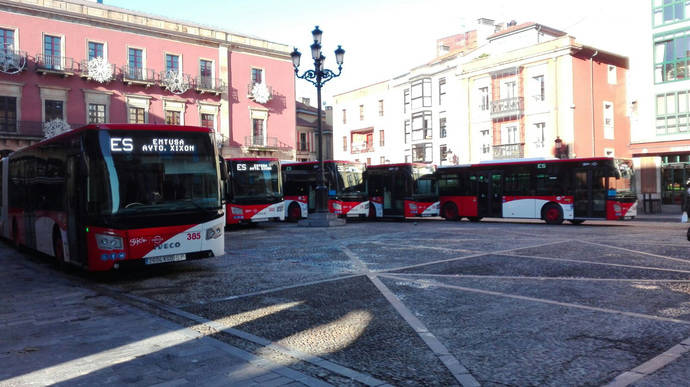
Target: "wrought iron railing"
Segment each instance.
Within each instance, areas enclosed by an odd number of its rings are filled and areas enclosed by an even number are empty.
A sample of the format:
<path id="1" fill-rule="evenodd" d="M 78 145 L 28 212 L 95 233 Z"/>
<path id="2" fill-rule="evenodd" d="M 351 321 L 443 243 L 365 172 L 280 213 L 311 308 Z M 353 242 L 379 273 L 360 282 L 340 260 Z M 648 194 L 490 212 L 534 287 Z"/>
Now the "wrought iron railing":
<path id="1" fill-rule="evenodd" d="M 515 159 L 524 157 L 524 143 L 514 143 L 516 144 L 511 144 L 493 145 L 493 155 L 494 159 Z"/>
<path id="2" fill-rule="evenodd" d="M 491 103 L 491 118 L 500 118 L 513 115 L 521 115 L 524 110 L 524 101 L 523 97 L 513 97 L 515 98 L 510 98 L 493 101 Z"/>
<path id="3" fill-rule="evenodd" d="M 46 71 L 67 73 L 71 73 L 75 71 L 75 62 L 73 58 L 69 57 L 57 56 L 53 55 L 37 54 L 35 58 L 36 58 L 36 67 L 37 71 Z"/>
<path id="4" fill-rule="evenodd" d="M 244 145 L 250 147 L 276 148 L 281 149 L 292 149 L 292 146 L 282 142 L 278 138 L 274 137 L 250 136 L 245 136 Z"/>
<path id="5" fill-rule="evenodd" d="M 28 138 L 37 139 L 44 138 L 45 136 L 44 128 L 45 122 L 35 121 L 8 121 L 0 122 L 0 136 L 3 136 L 15 138 Z M 78 128 L 83 126 L 86 124 L 80 123 L 68 123 L 72 129 Z"/>
<path id="6" fill-rule="evenodd" d="M 121 72 L 123 77 L 123 81 L 128 82 L 145 83 L 150 84 L 155 83 L 156 79 L 156 71 L 153 69 L 145 68 L 137 66 L 132 66 L 126 65 L 121 67 Z"/>
<path id="7" fill-rule="evenodd" d="M 211 92 L 219 94 L 226 88 L 225 83 L 222 79 L 205 76 L 197 76 L 194 80 L 194 86 L 196 91 L 203 92 Z"/>
<path id="8" fill-rule="evenodd" d="M 17 73 L 25 69 L 27 61 L 27 53 L 23 51 L 7 49 L 0 49 L 0 72 L 11 74 Z"/>

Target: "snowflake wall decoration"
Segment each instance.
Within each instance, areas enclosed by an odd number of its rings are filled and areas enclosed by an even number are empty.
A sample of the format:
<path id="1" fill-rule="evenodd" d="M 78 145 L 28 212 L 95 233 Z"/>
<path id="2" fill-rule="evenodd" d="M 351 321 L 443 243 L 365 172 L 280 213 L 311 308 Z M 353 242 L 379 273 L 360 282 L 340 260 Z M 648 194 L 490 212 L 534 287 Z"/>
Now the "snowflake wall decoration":
<path id="1" fill-rule="evenodd" d="M 113 68 L 111 64 L 105 59 L 100 57 L 96 57 L 88 61 L 87 66 L 88 77 L 100 83 L 105 83 L 111 81 L 113 78 Z"/>
<path id="2" fill-rule="evenodd" d="M 68 123 L 61 119 L 54 119 L 44 123 L 43 128 L 46 139 L 51 138 L 56 136 L 67 131 L 71 130 L 71 126 Z"/>
<path id="3" fill-rule="evenodd" d="M 257 102 L 263 104 L 267 102 L 271 99 L 271 94 L 267 86 L 263 83 L 257 83 L 253 85 L 251 92 L 251 97 Z"/>
<path id="4" fill-rule="evenodd" d="M 15 51 L 10 47 L 7 47 L 0 49 L 0 72 L 11 74 L 15 74 L 21 72 L 26 66 L 26 55 L 22 55 L 20 51 Z"/>
<path id="5" fill-rule="evenodd" d="M 190 87 L 189 83 L 182 74 L 172 70 L 168 70 L 163 77 L 161 81 L 163 87 L 169 91 L 175 94 L 182 94 L 186 92 Z"/>

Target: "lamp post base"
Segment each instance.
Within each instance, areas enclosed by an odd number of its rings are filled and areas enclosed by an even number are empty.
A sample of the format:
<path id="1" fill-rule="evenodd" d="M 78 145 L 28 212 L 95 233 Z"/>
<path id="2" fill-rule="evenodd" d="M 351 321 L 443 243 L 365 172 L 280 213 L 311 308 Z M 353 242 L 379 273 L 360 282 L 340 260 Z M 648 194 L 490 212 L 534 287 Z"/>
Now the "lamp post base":
<path id="1" fill-rule="evenodd" d="M 345 219 L 338 218 L 335 214 L 328 212 L 318 212 L 316 213 L 309 214 L 308 218 L 299 221 L 297 225 L 304 227 L 327 227 L 342 226 L 346 224 Z"/>

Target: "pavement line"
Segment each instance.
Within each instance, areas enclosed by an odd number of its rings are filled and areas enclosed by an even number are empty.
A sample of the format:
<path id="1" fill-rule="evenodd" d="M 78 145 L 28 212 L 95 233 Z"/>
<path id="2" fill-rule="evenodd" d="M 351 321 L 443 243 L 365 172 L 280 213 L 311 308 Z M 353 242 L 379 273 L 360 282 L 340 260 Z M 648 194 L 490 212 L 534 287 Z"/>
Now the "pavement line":
<path id="1" fill-rule="evenodd" d="M 640 279 L 618 278 L 596 278 L 574 277 L 550 277 L 528 276 L 511 276 L 489 275 L 454 274 L 438 274 L 416 273 L 392 273 L 399 275 L 422 277 L 432 277 L 454 279 L 497 279 L 520 280 L 536 280 L 541 281 L 556 280 L 575 281 L 628 282 L 662 283 L 690 283 L 690 279 L 685 280 L 667 279 Z"/>
<path id="2" fill-rule="evenodd" d="M 589 264 L 596 265 L 609 266 L 639 269 L 659 271 L 664 271 L 680 273 L 685 273 L 690 274 L 690 270 L 681 270 L 671 269 L 652 267 L 632 265 L 598 262 L 576 260 L 564 258 L 545 257 L 525 255 L 515 254 L 501 254 L 501 255 L 509 257 L 527 258 L 541 260 L 561 261 L 566 262 Z"/>
<path id="3" fill-rule="evenodd" d="M 468 369 L 461 364 L 435 336 L 426 327 L 402 302 L 391 290 L 382 283 L 375 273 L 371 272 L 363 261 L 347 247 L 344 246 L 340 249 L 353 261 L 355 265 L 367 272 L 367 276 L 370 280 L 400 315 L 425 343 L 444 365 L 458 382 L 463 386 L 480 386 L 480 383 L 471 374 Z"/>
<path id="4" fill-rule="evenodd" d="M 678 262 L 686 263 L 690 263 L 690 260 L 686 259 L 677 258 L 666 256 L 651 253 L 640 251 L 614 246 L 597 243 L 583 240 L 576 240 L 579 242 L 586 243 L 599 246 L 615 249 L 621 250 L 633 253 L 641 254 L 673 261 Z"/>
<path id="5" fill-rule="evenodd" d="M 235 328 L 230 328 L 220 323 L 168 305 L 147 298 L 124 293 L 117 293 L 117 290 L 113 289 L 108 286 L 100 285 L 96 285 L 96 287 L 108 294 L 115 292 L 114 297 L 127 299 L 136 302 L 141 303 L 153 308 L 159 309 L 195 322 L 214 331 L 226 333 L 244 340 L 252 342 L 266 348 L 314 365 L 327 370 L 331 372 L 364 384 L 370 386 L 382 386 L 388 383 L 371 376 L 340 365 L 319 357 L 307 354 L 300 351 L 285 347 L 277 343 L 272 341 Z"/>
<path id="6" fill-rule="evenodd" d="M 371 244 L 389 247 L 390 248 L 403 250 L 416 249 L 426 249 L 442 251 L 449 252 L 476 252 L 476 250 L 457 249 L 438 247 L 414 245 L 407 245 L 395 244 L 378 241 L 372 241 Z"/>
<path id="7" fill-rule="evenodd" d="M 490 255 L 509 255 L 505 253 L 517 250 L 524 249 L 541 247 L 550 245 L 554 244 L 563 243 L 570 241 L 571 240 L 559 240 L 531 246 L 521 247 L 513 249 L 495 251 L 491 252 L 484 252 L 460 257 L 434 261 L 418 264 L 394 268 L 379 270 L 375 271 L 378 273 L 384 273 L 393 271 L 410 269 L 443 263 L 451 262 L 456 261 Z"/>
<path id="8" fill-rule="evenodd" d="M 629 317 L 641 318 L 651 320 L 669 322 L 686 325 L 690 325 L 690 321 L 676 319 L 656 316 L 632 312 L 628 312 L 610 309 L 563 302 L 539 298 L 518 295 L 486 290 L 439 283 L 412 279 L 408 278 L 403 275 L 381 274 L 382 277 L 421 284 L 428 286 L 432 286 L 494 296 L 516 299 L 520 300 L 560 306 L 604 313 L 622 315 Z"/>
<path id="9" fill-rule="evenodd" d="M 603 387 L 623 387 L 637 382 L 675 361 L 686 353 L 690 352 L 690 338 L 685 339 L 685 340 L 664 352 L 644 363 L 636 367 L 629 371 L 624 372 L 616 377 L 609 383 Z"/>
<path id="10" fill-rule="evenodd" d="M 345 276 L 315 281 L 301 283 L 299 284 L 281 287 L 274 288 L 238 295 L 224 297 L 201 301 L 195 303 L 178 306 L 178 308 L 183 309 L 192 306 L 207 305 L 205 304 L 227 301 L 256 296 L 259 295 L 263 295 L 281 291 L 308 286 L 320 284 L 361 276 L 363 274 L 354 274 Z"/>

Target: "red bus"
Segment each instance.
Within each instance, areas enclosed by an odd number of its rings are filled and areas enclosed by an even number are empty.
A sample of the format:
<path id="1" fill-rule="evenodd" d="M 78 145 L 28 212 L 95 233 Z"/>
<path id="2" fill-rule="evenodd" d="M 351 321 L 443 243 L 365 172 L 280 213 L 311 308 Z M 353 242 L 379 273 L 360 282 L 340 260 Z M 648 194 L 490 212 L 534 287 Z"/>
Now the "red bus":
<path id="1" fill-rule="evenodd" d="M 206 128 L 182 126 L 111 124 L 96 124 L 75 129 L 12 153 L 2 160 L 2 199 L 0 213 L 0 228 L 2 235 L 15 243 L 54 257 L 60 265 L 69 263 L 91 271 L 101 271 L 131 265 L 164 263 L 224 255 L 224 216 L 221 192 L 221 167 L 212 131 Z"/>
<path id="2" fill-rule="evenodd" d="M 226 221 L 228 225 L 243 223 L 263 222 L 273 220 L 284 220 L 285 215 L 280 168 L 280 163 L 278 159 L 270 158 L 231 158 L 226 160 L 229 178 L 226 193 Z"/>
<path id="3" fill-rule="evenodd" d="M 439 216 L 439 210 L 438 193 L 435 172 L 435 166 L 427 164 L 415 163 L 405 163 L 401 164 L 387 164 L 368 166 L 365 173 L 365 178 L 370 199 L 369 218 L 392 217 L 396 218 Z"/>
<path id="4" fill-rule="evenodd" d="M 441 216 L 448 220 L 458 220 L 466 216 L 471 221 L 479 221 L 482 217 L 543 219 L 547 224 L 559 224 L 566 220 L 576 224 L 592 219 L 605 219 L 612 220 L 636 217 L 637 206 L 634 189 L 632 161 L 600 157 L 596 158 L 511 161 L 485 163 L 463 166 L 440 167 L 437 172 L 440 196 Z"/>
<path id="5" fill-rule="evenodd" d="M 325 184 L 328 190 L 328 207 L 330 212 L 342 217 L 366 217 L 369 209 L 368 197 L 366 193 L 363 175 L 365 168 L 364 164 L 346 161 L 324 161 Z M 306 218 L 308 214 L 316 210 L 316 188 L 319 163 L 315 162 L 284 162 L 282 166 L 286 209 L 287 213 L 286 218 L 290 221 L 295 221 L 301 218 Z"/>

